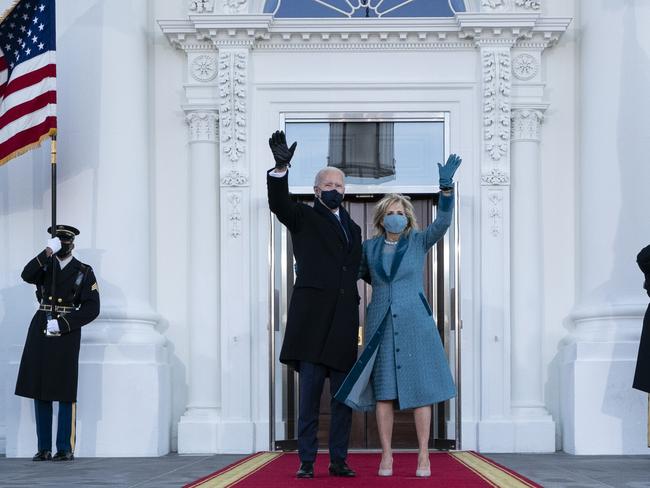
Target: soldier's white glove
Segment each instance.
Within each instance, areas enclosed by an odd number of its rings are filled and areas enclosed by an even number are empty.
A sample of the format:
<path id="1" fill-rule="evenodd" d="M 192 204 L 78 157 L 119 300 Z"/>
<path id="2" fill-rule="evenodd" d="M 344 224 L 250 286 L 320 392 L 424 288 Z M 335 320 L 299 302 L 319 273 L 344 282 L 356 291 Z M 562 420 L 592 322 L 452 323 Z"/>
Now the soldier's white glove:
<path id="1" fill-rule="evenodd" d="M 46 248 L 50 248 L 53 254 L 57 253 L 61 248 L 62 247 L 60 239 L 58 237 L 47 239 L 47 243 Z"/>
<path id="2" fill-rule="evenodd" d="M 56 319 L 52 319 L 47 321 L 47 332 L 50 334 L 56 334 L 60 333 L 59 325 L 57 320 Z"/>

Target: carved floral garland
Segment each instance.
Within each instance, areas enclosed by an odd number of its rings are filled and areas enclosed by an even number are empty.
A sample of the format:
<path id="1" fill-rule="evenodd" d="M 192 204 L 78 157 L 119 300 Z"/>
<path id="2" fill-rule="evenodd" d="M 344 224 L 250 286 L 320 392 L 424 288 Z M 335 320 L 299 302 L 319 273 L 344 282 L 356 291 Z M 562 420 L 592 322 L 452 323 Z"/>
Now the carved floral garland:
<path id="1" fill-rule="evenodd" d="M 233 163 L 237 163 L 245 151 L 246 143 L 246 104 L 247 82 L 247 54 L 242 52 L 224 52 L 219 54 L 219 73 L 218 77 L 220 104 L 221 142 L 224 155 Z"/>
<path id="2" fill-rule="evenodd" d="M 510 134 L 510 86 L 511 82 L 510 75 L 511 70 L 509 53 L 502 51 L 485 51 L 483 55 L 484 109 L 484 139 L 485 149 L 493 160 L 499 160 L 507 154 Z"/>

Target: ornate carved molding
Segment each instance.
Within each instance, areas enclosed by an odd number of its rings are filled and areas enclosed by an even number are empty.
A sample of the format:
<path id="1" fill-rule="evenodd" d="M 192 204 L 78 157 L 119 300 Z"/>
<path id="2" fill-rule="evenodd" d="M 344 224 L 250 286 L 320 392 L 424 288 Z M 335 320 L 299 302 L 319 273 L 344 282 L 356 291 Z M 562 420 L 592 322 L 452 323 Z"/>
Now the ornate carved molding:
<path id="1" fill-rule="evenodd" d="M 304 19 L 297 30 L 295 19 L 277 19 L 269 15 L 194 15 L 184 20 L 159 21 L 160 25 L 172 44 L 187 51 L 216 47 L 279 50 L 376 50 L 397 49 L 401 50 L 462 49 L 472 48 L 475 44 L 490 46 L 510 46 L 514 44 L 546 47 L 558 39 L 571 22 L 570 18 L 544 18 L 534 11 L 528 10 L 516 12 L 459 13 L 453 18 L 421 19 L 417 18 L 399 19 Z"/>
<path id="2" fill-rule="evenodd" d="M 516 78 L 523 81 L 529 80 L 535 77 L 539 70 L 539 63 L 535 57 L 527 53 L 523 53 L 518 55 L 513 59 L 512 64 L 513 73 Z"/>
<path id="3" fill-rule="evenodd" d="M 508 50 L 484 50 L 482 54 L 483 64 L 483 88 L 484 92 L 483 109 L 483 120 L 484 148 L 492 160 L 497 161 L 508 153 L 510 133 L 510 88 L 511 84 L 510 69 L 510 55 Z"/>
<path id="4" fill-rule="evenodd" d="M 517 6 L 521 8 L 535 10 L 539 10 L 541 7 L 541 1 L 539 0 L 515 0 L 516 6 Z"/>
<path id="5" fill-rule="evenodd" d="M 225 13 L 232 14 L 238 14 L 243 13 L 247 11 L 247 0 L 223 0 L 223 9 Z"/>
<path id="6" fill-rule="evenodd" d="M 512 141 L 522 140 L 539 141 L 540 139 L 540 129 L 543 118 L 543 115 L 542 111 L 534 109 L 512 109 Z"/>
<path id="7" fill-rule="evenodd" d="M 228 158 L 233 165 L 237 163 L 244 154 L 246 149 L 247 113 L 247 71 L 248 51 L 227 51 L 219 53 L 219 71 L 218 78 L 220 105 L 219 107 L 222 153 L 224 157 Z"/>
<path id="8" fill-rule="evenodd" d="M 489 206 L 488 211 L 488 217 L 490 220 L 490 232 L 493 237 L 497 237 L 501 234 L 503 215 L 502 217 L 503 209 L 502 201 L 503 197 L 501 191 L 491 191 L 488 195 Z"/>
<path id="9" fill-rule="evenodd" d="M 228 212 L 229 232 L 232 239 L 237 239 L 241 236 L 242 228 L 241 202 L 242 198 L 241 192 L 237 191 L 229 191 L 227 197 L 228 207 Z"/>
<path id="10" fill-rule="evenodd" d="M 499 186 L 508 185 L 510 182 L 509 174 L 502 169 L 498 168 L 493 168 L 488 172 L 482 173 L 481 180 L 483 184 L 488 185 Z"/>
<path id="11" fill-rule="evenodd" d="M 218 117 L 215 112 L 207 111 L 195 111 L 187 114 L 186 117 L 186 121 L 189 126 L 189 130 L 190 142 L 217 142 L 218 138 Z"/>
<path id="12" fill-rule="evenodd" d="M 241 186 L 248 186 L 248 177 L 247 175 L 236 170 L 232 170 L 222 176 L 221 181 L 221 185 L 234 187 Z"/>
<path id="13" fill-rule="evenodd" d="M 202 82 L 212 81 L 217 75 L 217 67 L 215 57 L 211 55 L 204 55 L 196 56 L 192 62 L 190 68 L 190 73 L 195 80 Z"/>
<path id="14" fill-rule="evenodd" d="M 202 13 L 212 13 L 214 10 L 214 0 L 188 0 L 188 8 L 191 12 Z"/>
<path id="15" fill-rule="evenodd" d="M 539 10 L 541 7 L 541 0 L 481 0 L 481 6 L 483 10 L 488 11 L 501 10 L 510 11 L 519 9 L 528 10 Z"/>

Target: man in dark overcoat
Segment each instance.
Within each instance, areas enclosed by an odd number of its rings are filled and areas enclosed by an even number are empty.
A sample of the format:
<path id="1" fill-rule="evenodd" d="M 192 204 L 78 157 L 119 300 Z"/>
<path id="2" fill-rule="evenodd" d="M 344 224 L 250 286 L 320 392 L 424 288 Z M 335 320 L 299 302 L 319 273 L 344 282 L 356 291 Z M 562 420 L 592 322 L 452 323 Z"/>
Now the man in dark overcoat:
<path id="1" fill-rule="evenodd" d="M 650 393 L 650 304 L 644 316 L 641 338 L 638 352 L 638 356 L 633 386 L 636 389 Z M 650 245 L 642 249 L 637 256 L 637 262 L 645 277 L 644 288 L 650 297 Z"/>
<path id="2" fill-rule="evenodd" d="M 21 360 L 15 391 L 16 395 L 34 399 L 38 451 L 33 458 L 34 461 L 72 461 L 74 456 L 77 386 L 78 380 L 78 361 L 82 326 L 97 318 L 100 308 L 98 287 L 92 268 L 73 257 L 74 239 L 80 232 L 72 226 L 57 225 L 56 237 L 48 240 L 46 248 L 26 265 L 21 276 L 23 280 L 36 286 L 36 295 L 40 308 L 34 315 L 29 328 Z M 54 400 L 59 403 L 56 444 L 57 452 L 52 458 L 52 421 Z M 54 266 L 56 281 L 53 295 L 52 280 Z"/>
<path id="3" fill-rule="evenodd" d="M 361 256 L 361 230 L 341 205 L 345 193 L 344 174 L 337 168 L 327 167 L 317 173 L 314 185 L 315 201 L 313 207 L 293 201 L 288 192 L 288 167 L 297 144 L 287 147 L 285 134 L 277 130 L 269 141 L 276 165 L 267 175 L 268 198 L 270 209 L 290 232 L 296 264 L 296 278 L 289 308 L 285 335 L 280 355 L 280 362 L 293 366 L 299 373 L 299 400 L 298 447 L 301 464 L 296 475 L 301 478 L 313 478 L 313 468 L 318 446 L 317 436 L 320 399 L 325 379 L 329 376 L 331 396 L 331 422 L 329 436 L 330 474 L 336 476 L 356 476 L 346 462 L 352 415 L 351 409 L 333 397 L 355 361 L 357 354 L 359 315 L 358 306 L 360 301 L 356 283 Z"/>

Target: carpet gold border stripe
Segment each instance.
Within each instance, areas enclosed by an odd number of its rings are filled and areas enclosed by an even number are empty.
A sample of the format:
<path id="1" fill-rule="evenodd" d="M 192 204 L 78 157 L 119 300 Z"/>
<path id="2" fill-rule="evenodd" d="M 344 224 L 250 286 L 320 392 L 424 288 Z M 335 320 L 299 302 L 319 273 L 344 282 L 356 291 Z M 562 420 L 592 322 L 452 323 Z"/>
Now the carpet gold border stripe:
<path id="1" fill-rule="evenodd" d="M 491 463 L 487 460 L 472 453 L 467 451 L 461 452 L 452 452 L 449 454 L 470 469 L 495 486 L 501 488 L 525 488 L 534 486 L 510 473 Z"/>
<path id="2" fill-rule="evenodd" d="M 283 454 L 280 452 L 265 452 L 253 457 L 226 471 L 219 473 L 213 477 L 191 487 L 200 488 L 225 488 L 231 486 L 257 471 Z"/>

